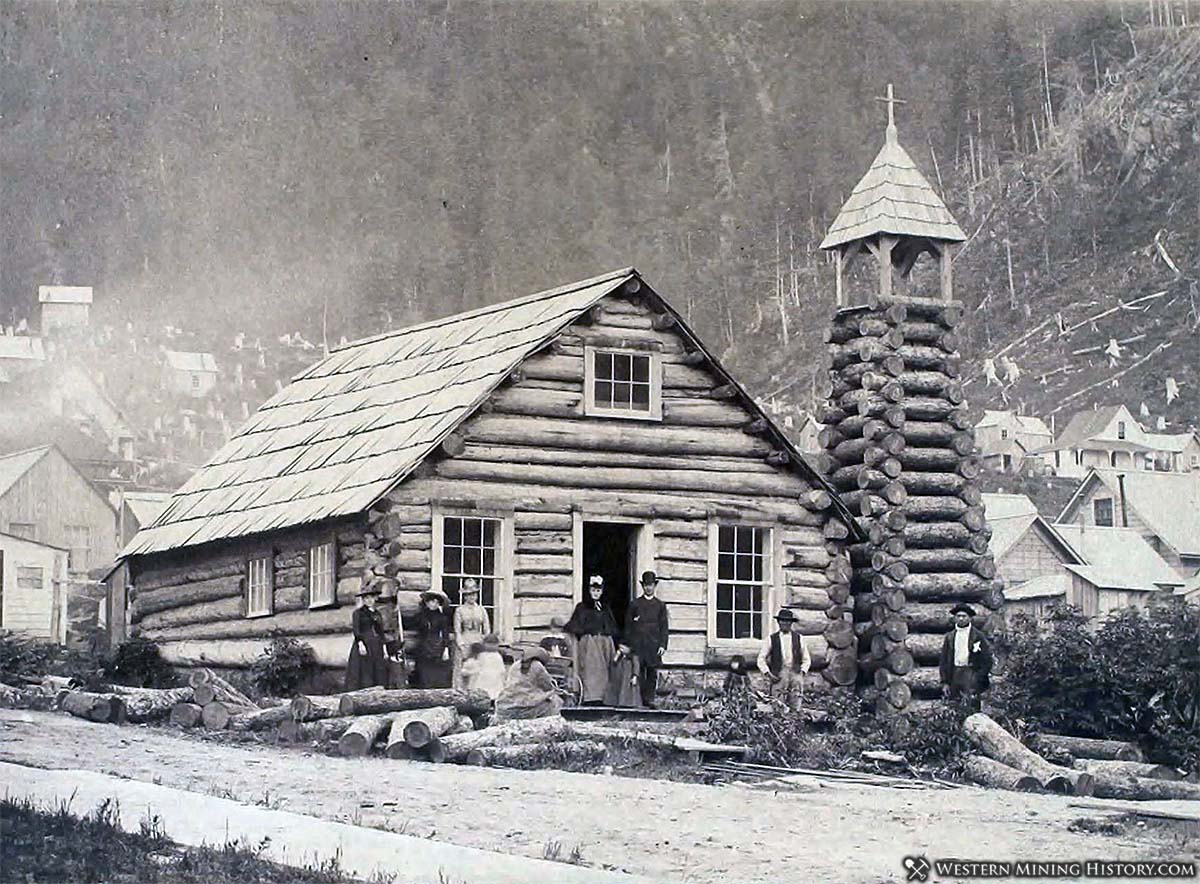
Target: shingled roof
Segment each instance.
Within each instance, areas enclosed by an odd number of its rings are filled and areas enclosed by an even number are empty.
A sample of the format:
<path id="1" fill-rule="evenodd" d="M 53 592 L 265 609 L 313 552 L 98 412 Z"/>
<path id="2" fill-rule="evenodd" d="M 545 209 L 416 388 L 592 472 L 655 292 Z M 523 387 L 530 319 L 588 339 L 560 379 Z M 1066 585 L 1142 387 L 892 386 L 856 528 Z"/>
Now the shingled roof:
<path id="1" fill-rule="evenodd" d="M 528 357 L 584 312 L 637 275 L 631 267 L 577 283 L 348 344 L 296 376 L 293 382 L 268 400 L 212 459 L 178 490 L 150 527 L 143 527 L 121 554 L 127 557 L 271 531 L 364 511 L 412 470 Z M 827 487 L 792 449 L 792 459 L 819 487 Z M 746 404 L 760 416 L 766 417 L 745 395 Z"/>
<path id="2" fill-rule="evenodd" d="M 889 124 L 884 144 L 865 175 L 857 184 L 828 231 L 820 247 L 829 250 L 846 243 L 884 233 L 960 243 L 967 238 L 948 209 L 899 142 L 895 126 Z"/>

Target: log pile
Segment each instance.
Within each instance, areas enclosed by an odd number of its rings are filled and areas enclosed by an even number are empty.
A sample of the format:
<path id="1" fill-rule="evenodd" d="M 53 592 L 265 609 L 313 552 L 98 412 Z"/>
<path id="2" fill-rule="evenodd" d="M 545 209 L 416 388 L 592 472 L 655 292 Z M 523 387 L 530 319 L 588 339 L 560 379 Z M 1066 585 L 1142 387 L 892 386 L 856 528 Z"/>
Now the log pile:
<path id="1" fill-rule="evenodd" d="M 830 480 L 859 520 L 869 540 L 850 545 L 856 660 L 861 684 L 878 697 L 877 710 L 885 714 L 907 709 L 914 699 L 940 695 L 936 651 L 931 657 L 926 648 L 949 628 L 948 608 L 962 601 L 983 609 L 978 626 L 990 625 L 1002 601 L 976 479 L 981 470 L 959 380 L 959 361 L 953 329 L 962 315 L 962 305 L 953 301 L 875 296 L 868 305 L 838 310 L 827 336 L 831 358 L 829 399 L 818 415 L 825 427 L 820 437 L 830 465 Z"/>

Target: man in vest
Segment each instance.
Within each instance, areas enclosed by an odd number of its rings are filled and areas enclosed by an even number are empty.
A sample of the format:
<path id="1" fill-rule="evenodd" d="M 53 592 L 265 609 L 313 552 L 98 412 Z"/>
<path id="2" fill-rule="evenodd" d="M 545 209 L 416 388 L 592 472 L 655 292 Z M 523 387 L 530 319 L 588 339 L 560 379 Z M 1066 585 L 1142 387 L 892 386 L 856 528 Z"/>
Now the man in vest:
<path id="1" fill-rule="evenodd" d="M 655 596 L 658 579 L 654 571 L 646 571 L 641 575 L 642 595 L 631 603 L 627 611 L 624 641 L 633 650 L 639 661 L 638 675 L 643 705 L 648 708 L 654 708 L 655 704 L 658 668 L 668 645 L 669 635 L 669 619 L 666 604 Z"/>
<path id="2" fill-rule="evenodd" d="M 955 627 L 945 636 L 939 660 L 940 677 L 946 697 L 954 701 L 965 699 L 975 708 L 979 707 L 979 693 L 988 688 L 992 662 L 992 653 L 986 636 L 971 623 L 976 611 L 969 605 L 960 603 L 951 609 Z"/>
<path id="3" fill-rule="evenodd" d="M 803 676 L 811 668 L 811 657 L 803 636 L 792 629 L 797 617 L 790 609 L 784 608 L 775 616 L 779 629 L 764 640 L 757 659 L 758 669 L 771 680 L 771 696 L 782 699 L 789 708 L 796 708 Z"/>

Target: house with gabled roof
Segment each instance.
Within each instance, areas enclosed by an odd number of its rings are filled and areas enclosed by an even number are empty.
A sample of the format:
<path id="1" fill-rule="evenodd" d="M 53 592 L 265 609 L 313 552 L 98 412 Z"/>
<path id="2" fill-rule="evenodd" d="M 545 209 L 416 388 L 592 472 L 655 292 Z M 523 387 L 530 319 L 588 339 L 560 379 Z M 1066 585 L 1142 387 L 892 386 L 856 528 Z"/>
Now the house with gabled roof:
<path id="1" fill-rule="evenodd" d="M 1115 405 L 1076 413 L 1058 437 L 1048 445 L 1034 449 L 1029 453 L 1040 455 L 1057 476 L 1082 478 L 1091 469 L 1145 469 L 1148 456 L 1152 466 L 1153 450 L 1141 425 L 1124 405 Z"/>
<path id="2" fill-rule="evenodd" d="M 1043 619 L 1051 604 L 1067 602 L 1073 597 L 1072 576 L 1066 566 L 1083 564 L 1084 560 L 1038 512 L 1035 504 L 1026 495 L 986 493 L 982 495 L 988 526 L 992 533 L 989 546 L 996 563 L 997 575 L 1005 581 L 1004 608 L 1006 614 L 1022 613 L 1035 619 Z"/>
<path id="3" fill-rule="evenodd" d="M 849 601 L 849 564 L 841 552 L 860 529 L 830 488 L 664 298 L 633 269 L 624 270 L 345 345 L 305 370 L 263 405 L 216 455 L 176 492 L 153 523 L 139 531 L 123 552 L 133 587 L 132 622 L 175 665 L 248 666 L 271 634 L 292 634 L 311 644 L 325 666 L 344 666 L 350 647 L 350 606 L 364 582 L 378 584 L 394 608 L 390 629 L 417 610 L 421 590 L 441 589 L 455 605 L 463 578 L 477 578 L 495 629 L 508 642 L 537 641 L 556 617 L 568 617 L 591 573 L 605 577 L 606 597 L 620 621 L 642 571 L 654 570 L 670 614 L 670 641 L 662 660 L 670 679 L 686 681 L 733 653 L 754 654 L 779 607 L 798 609 L 819 671 L 829 660 L 830 605 Z"/>
<path id="4" fill-rule="evenodd" d="M 208 394 L 216 384 L 218 375 L 218 366 L 212 354 L 205 352 L 196 352 L 164 350 L 163 383 L 165 388 L 179 394 L 199 398 Z"/>
<path id="5" fill-rule="evenodd" d="M 1200 473 L 1200 433 L 1189 431 L 1188 432 L 1171 434 L 1167 433 L 1146 432 L 1146 443 L 1152 450 L 1151 461 L 1147 463 L 1146 468 L 1162 472 L 1193 472 Z"/>
<path id="6" fill-rule="evenodd" d="M 975 426 L 975 437 L 979 455 L 989 469 L 1000 472 L 1027 472 L 1042 465 L 1042 459 L 1037 456 L 1030 457 L 1030 452 L 1042 449 L 1053 442 L 1053 433 L 1040 418 L 1018 414 L 1012 411 L 985 410 L 983 416 Z"/>
<path id="7" fill-rule="evenodd" d="M 1091 470 L 1059 515 L 1058 522 L 1105 527 L 1133 528 L 1180 576 L 1189 577 L 1200 572 L 1200 473 L 1175 473 L 1138 470 L 1129 471 Z"/>

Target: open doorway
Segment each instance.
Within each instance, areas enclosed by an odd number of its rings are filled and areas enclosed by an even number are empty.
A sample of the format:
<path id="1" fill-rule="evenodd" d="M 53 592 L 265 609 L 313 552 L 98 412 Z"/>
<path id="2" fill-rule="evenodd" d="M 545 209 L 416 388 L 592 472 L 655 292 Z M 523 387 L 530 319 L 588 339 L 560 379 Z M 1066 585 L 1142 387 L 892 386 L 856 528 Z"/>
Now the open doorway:
<path id="1" fill-rule="evenodd" d="M 588 578 L 595 573 L 603 576 L 605 589 L 604 600 L 612 611 L 619 628 L 623 630 L 627 611 L 633 595 L 637 557 L 637 540 L 640 525 L 631 524 L 592 522 L 583 522 L 583 597 L 587 598 L 586 590 Z"/>

